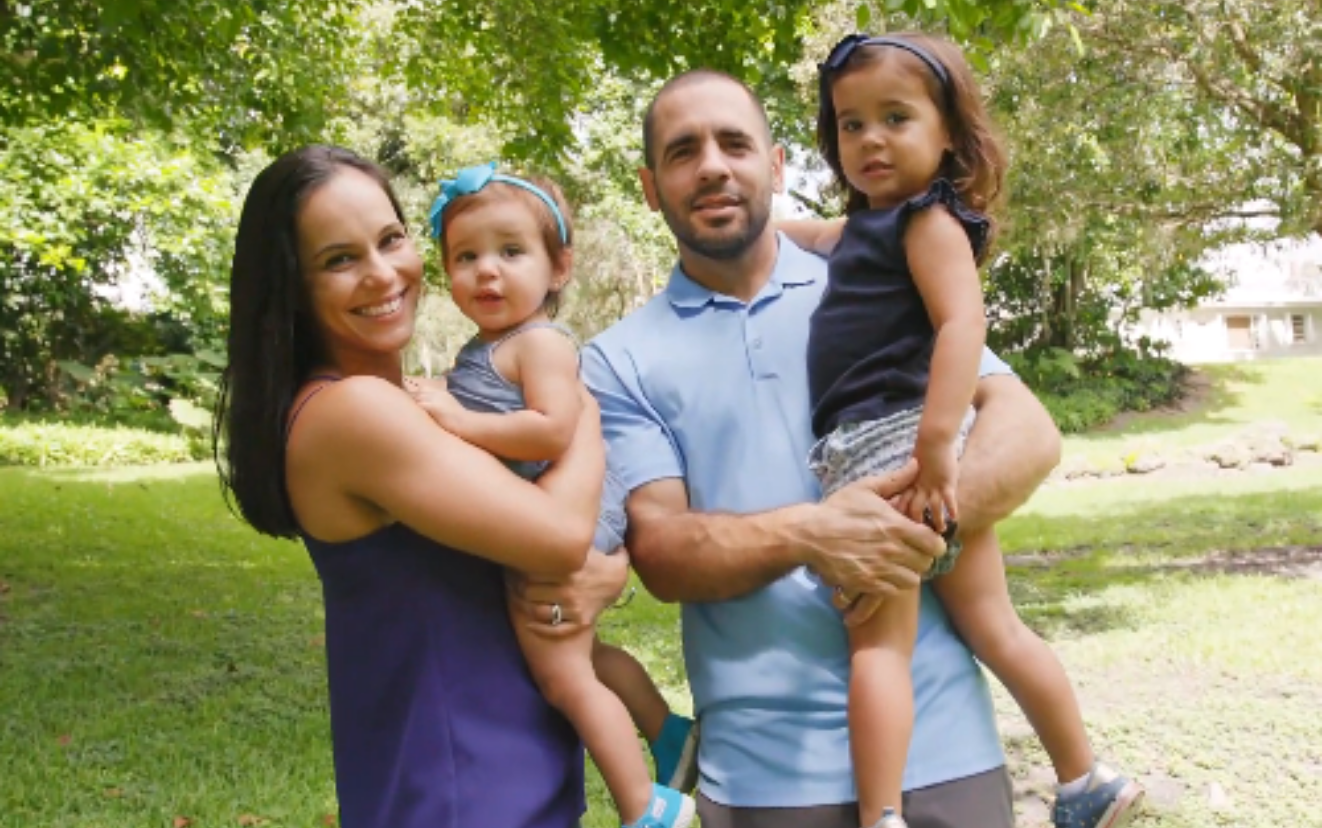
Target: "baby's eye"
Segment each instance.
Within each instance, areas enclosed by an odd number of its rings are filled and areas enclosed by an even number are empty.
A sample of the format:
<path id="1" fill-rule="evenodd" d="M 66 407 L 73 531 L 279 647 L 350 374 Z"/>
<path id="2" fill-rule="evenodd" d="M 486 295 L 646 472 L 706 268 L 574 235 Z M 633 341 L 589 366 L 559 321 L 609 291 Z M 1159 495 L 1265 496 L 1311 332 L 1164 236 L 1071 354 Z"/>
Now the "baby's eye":
<path id="1" fill-rule="evenodd" d="M 840 123 L 843 132 L 853 132 L 858 131 L 861 127 L 861 122 L 856 119 L 848 119 Z"/>
<path id="2" fill-rule="evenodd" d="M 508 257 L 515 257 L 522 254 L 523 251 L 521 247 L 516 245 L 508 245 L 503 248 L 503 254 Z"/>
<path id="3" fill-rule="evenodd" d="M 885 120 L 888 125 L 898 125 L 907 121 L 908 117 L 905 113 L 891 113 L 887 115 Z"/>
<path id="4" fill-rule="evenodd" d="M 475 256 L 472 252 L 464 251 L 455 255 L 455 261 L 460 262 L 470 262 L 475 260 Z"/>

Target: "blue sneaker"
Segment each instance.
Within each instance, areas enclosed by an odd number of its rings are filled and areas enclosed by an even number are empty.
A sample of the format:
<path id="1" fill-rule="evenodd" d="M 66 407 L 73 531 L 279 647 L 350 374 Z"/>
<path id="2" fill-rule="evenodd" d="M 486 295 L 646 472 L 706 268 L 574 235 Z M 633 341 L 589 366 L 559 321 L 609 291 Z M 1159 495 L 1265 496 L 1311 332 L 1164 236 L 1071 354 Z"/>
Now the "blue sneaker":
<path id="1" fill-rule="evenodd" d="M 1139 811 L 1145 792 L 1138 783 L 1123 776 L 1103 764 L 1097 763 L 1089 774 L 1083 790 L 1075 793 L 1058 795 L 1053 811 L 1053 825 L 1057 828 L 1120 828 L 1129 824 Z"/>
<path id="2" fill-rule="evenodd" d="M 667 716 L 657 740 L 650 746 L 656 766 L 656 778 L 658 783 L 674 790 L 687 793 L 695 789 L 698 774 L 697 755 L 699 728 L 694 720 L 671 713 Z"/>
<path id="3" fill-rule="evenodd" d="M 621 828 L 689 828 L 695 818 L 696 806 L 692 798 L 675 790 L 654 784 L 652 798 L 644 815 L 636 821 Z"/>

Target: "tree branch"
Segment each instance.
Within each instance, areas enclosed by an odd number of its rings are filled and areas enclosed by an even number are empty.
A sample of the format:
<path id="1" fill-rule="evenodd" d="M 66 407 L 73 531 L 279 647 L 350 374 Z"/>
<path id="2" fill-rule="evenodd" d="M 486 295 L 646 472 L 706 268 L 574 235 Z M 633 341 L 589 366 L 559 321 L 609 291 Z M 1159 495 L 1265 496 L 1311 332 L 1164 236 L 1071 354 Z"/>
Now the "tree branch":
<path id="1" fill-rule="evenodd" d="M 788 191 L 788 195 L 813 212 L 819 217 L 830 218 L 839 215 L 839 210 L 834 208 L 829 204 L 826 201 L 815 199 L 797 190 L 792 189 Z"/>

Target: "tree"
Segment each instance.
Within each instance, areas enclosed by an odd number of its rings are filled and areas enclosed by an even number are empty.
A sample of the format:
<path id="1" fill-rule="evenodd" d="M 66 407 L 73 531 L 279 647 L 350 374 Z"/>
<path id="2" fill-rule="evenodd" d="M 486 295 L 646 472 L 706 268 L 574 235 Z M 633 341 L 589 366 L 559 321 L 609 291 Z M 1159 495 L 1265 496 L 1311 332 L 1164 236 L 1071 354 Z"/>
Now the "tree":
<path id="1" fill-rule="evenodd" d="M 1090 19 L 1078 21 L 1087 43 L 1101 60 L 1144 63 L 1148 72 L 1164 77 L 1168 86 L 1208 105 L 1203 125 L 1214 132 L 1233 132 L 1243 149 L 1238 161 L 1253 182 L 1245 194 L 1262 196 L 1272 204 L 1283 234 L 1322 233 L 1322 6 L 1314 0 L 1277 0 L 1268 8 L 1248 0 L 1114 0 Z M 1228 206 L 1241 207 L 1245 198 Z"/>
<path id="2" fill-rule="evenodd" d="M 343 79 L 354 75 L 354 53 L 343 47 L 353 30 L 354 0 L 302 0 L 274 3 L 257 0 L 0 0 L 0 64 L 8 80 L 0 89 L 0 125 L 31 125 L 54 119 L 123 117 L 134 123 L 176 133 L 188 132 L 213 148 L 230 151 L 239 146 L 285 147 L 317 136 L 329 109 L 340 99 Z"/>
<path id="3" fill-rule="evenodd" d="M 400 55 L 394 66 L 405 67 L 417 100 L 495 120 L 514 134 L 506 148 L 511 157 L 547 159 L 569 143 L 571 115 L 590 106 L 596 80 L 605 68 L 630 76 L 657 78 L 698 63 L 733 70 L 770 89 L 784 80 L 784 71 L 799 55 L 801 28 L 812 5 L 809 0 L 691 3 L 674 0 L 573 0 L 554 4 L 530 0 L 442 0 L 424 3 L 399 0 L 292 0 L 275 3 L 259 0 L 0 0 L 0 62 L 11 81 L 0 87 L 0 124 L 27 125 L 49 118 L 118 116 L 166 130 L 219 138 L 222 150 L 262 145 L 271 151 L 317 138 L 359 74 L 359 15 L 400 10 L 396 32 L 388 46 Z M 892 0 L 891 6 L 931 11 L 971 27 L 1015 29 L 1039 10 L 1063 5 L 1057 0 Z"/>
<path id="4" fill-rule="evenodd" d="M 426 91 L 420 102 L 450 116 L 487 118 L 509 132 L 504 154 L 558 167 L 577 146 L 573 129 L 574 113 L 594 111 L 600 78 L 613 74 L 650 87 L 678 72 L 700 66 L 731 72 L 755 86 L 766 101 L 775 127 L 799 132 L 803 109 L 791 74 L 813 25 L 818 4 L 807 0 L 718 0 L 696 4 L 685 0 L 570 0 L 551 4 L 533 0 L 439 0 L 404 5 L 397 19 L 395 65 L 406 73 L 410 88 Z M 886 0 L 888 10 L 912 12 L 927 21 L 942 20 L 952 28 L 985 38 L 1024 36 L 1039 27 L 1047 14 L 1066 5 L 1058 0 Z M 871 18 L 870 5 L 857 2 L 859 26 Z"/>
<path id="5" fill-rule="evenodd" d="M 1256 177 L 1240 161 L 1246 151 L 1244 136 L 1219 117 L 1219 109 L 1171 82 L 1165 72 L 1131 56 L 1085 50 L 1081 55 L 1068 32 L 1057 30 L 1025 48 L 998 56 L 989 85 L 993 109 L 1012 149 L 1008 203 L 996 258 L 989 272 L 989 307 L 998 348 L 1049 348 L 1094 350 L 1114 342 L 1117 324 L 1142 308 L 1161 309 L 1191 304 L 1220 290 L 1220 282 L 1197 264 L 1207 250 L 1248 233 L 1244 226 L 1217 222 L 1239 210 L 1238 203 L 1256 187 Z"/>
<path id="6" fill-rule="evenodd" d="M 225 299 L 220 284 L 228 234 L 235 218 L 229 181 L 200 164 L 194 156 L 151 137 L 129 137 L 122 122 L 81 123 L 67 122 L 7 130 L 0 145 L 0 352 L 0 382 L 13 409 L 47 400 L 56 382 L 55 365 L 60 359 L 94 363 L 110 351 L 136 353 L 154 351 L 149 325 L 139 324 L 110 300 L 129 276 L 151 273 L 161 280 L 166 295 L 156 297 L 156 311 L 195 333 L 213 329 Z"/>

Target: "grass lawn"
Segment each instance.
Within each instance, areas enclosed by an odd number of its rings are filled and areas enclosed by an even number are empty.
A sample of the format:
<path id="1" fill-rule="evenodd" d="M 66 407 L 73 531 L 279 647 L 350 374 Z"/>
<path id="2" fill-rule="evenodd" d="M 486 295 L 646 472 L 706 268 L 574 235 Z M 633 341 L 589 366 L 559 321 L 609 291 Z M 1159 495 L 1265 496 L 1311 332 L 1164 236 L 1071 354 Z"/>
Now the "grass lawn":
<path id="1" fill-rule="evenodd" d="M 204 467 L 91 472 L 0 469 L 0 806 L 0 828 L 120 828 L 124 826 L 323 826 L 335 810 L 331 777 L 318 583 L 301 546 L 262 540 L 224 512 L 213 475 Z M 1299 467 L 1276 473 L 1184 482 L 1119 480 L 1049 487 L 1002 529 L 1017 597 L 1027 618 L 1050 637 L 1075 678 L 1098 750 L 1148 782 L 1154 803 L 1144 828 L 1314 825 L 1322 800 L 1322 583 L 1317 545 L 1322 533 L 1322 466 Z M 686 707 L 676 613 L 640 593 L 629 607 L 610 616 L 604 634 L 641 655 L 678 705 Z M 1041 793 L 1050 783 L 1040 752 L 1013 705 L 997 692 L 1024 827 L 1042 824 Z M 613 825 L 603 790 L 593 777 L 588 827 Z M 1308 546 L 1313 552 L 1262 552 L 1267 548 Z"/>
<path id="2" fill-rule="evenodd" d="M 1247 363 L 1198 366 L 1195 398 L 1187 410 L 1122 416 L 1110 427 L 1065 438 L 1065 455 L 1080 455 L 1098 461 L 1116 462 L 1125 455 L 1208 445 L 1269 422 L 1284 425 L 1297 435 L 1318 435 L 1322 428 L 1322 357 L 1261 360 Z"/>

